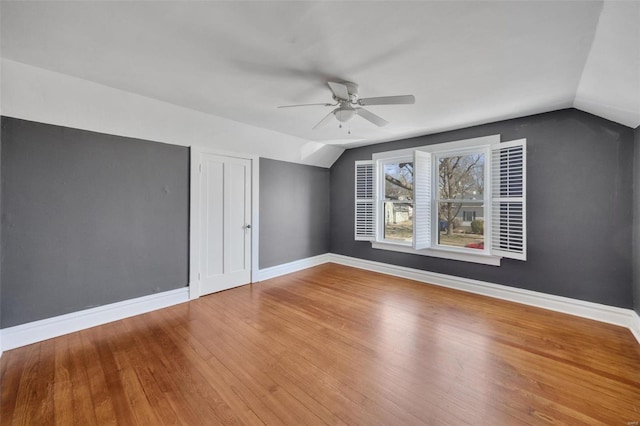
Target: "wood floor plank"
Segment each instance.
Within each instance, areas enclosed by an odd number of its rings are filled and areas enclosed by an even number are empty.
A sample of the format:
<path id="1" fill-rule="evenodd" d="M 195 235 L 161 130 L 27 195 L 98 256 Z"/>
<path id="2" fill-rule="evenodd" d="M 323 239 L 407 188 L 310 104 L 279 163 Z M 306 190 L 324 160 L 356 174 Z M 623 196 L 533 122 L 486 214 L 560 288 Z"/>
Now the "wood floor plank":
<path id="1" fill-rule="evenodd" d="M 296 322 L 301 324 L 301 330 L 317 327 L 318 333 L 314 334 L 305 334 L 301 337 L 315 348 L 307 354 L 312 357 L 322 353 L 324 348 L 329 345 L 333 348 L 332 352 L 338 355 L 337 359 L 329 361 L 338 366 L 343 366 L 345 372 L 350 370 L 357 375 L 359 379 L 365 380 L 361 387 L 369 389 L 380 389 L 392 399 L 396 399 L 403 393 L 407 393 L 409 398 L 415 398 L 416 404 L 412 405 L 411 411 L 428 408 L 429 401 L 422 396 L 412 394 L 404 384 L 409 380 L 414 380 L 415 375 L 413 371 L 403 380 L 398 380 L 397 373 L 388 368 L 380 372 L 380 374 L 389 375 L 392 379 L 379 381 L 377 377 L 367 377 L 365 373 L 370 370 L 367 363 L 375 363 L 376 359 L 369 359 L 373 352 L 364 345 L 360 345 L 356 342 L 341 340 L 338 334 L 327 332 L 327 328 L 320 325 L 303 324 L 304 318 L 298 317 Z M 437 410 L 442 408 L 433 405 L 430 410 Z M 322 365 L 323 360 L 316 359 L 313 361 Z M 290 327 L 299 327 L 296 323 L 291 323 Z M 278 310 L 284 310 L 281 305 Z M 285 298 L 281 293 L 280 298 Z M 285 321 L 282 317 L 279 321 Z M 458 414 L 452 413 L 452 417 Z M 355 372 L 354 368 L 360 369 Z"/>
<path id="2" fill-rule="evenodd" d="M 126 397 L 119 373 L 120 369 L 117 364 L 115 356 L 117 350 L 123 337 L 119 334 L 120 328 L 119 321 L 80 332 L 84 336 L 88 336 L 92 344 L 88 349 L 88 353 L 96 357 L 88 365 L 95 363 L 100 365 L 92 365 L 93 371 L 89 384 L 92 394 L 97 396 L 96 407 L 100 407 L 96 411 L 96 416 L 110 423 L 114 422 L 118 424 L 136 424 L 134 413 Z M 116 418 L 109 419 L 109 413 L 111 409 Z"/>
<path id="3" fill-rule="evenodd" d="M 292 387 L 284 381 L 278 380 L 267 361 L 257 354 L 246 350 L 244 346 L 235 340 L 234 335 L 223 327 L 218 327 L 217 333 L 210 335 L 206 342 L 209 348 L 219 360 L 225 364 L 238 379 L 247 381 L 251 390 L 262 399 L 269 401 L 269 405 L 274 407 L 279 418 L 287 424 L 323 424 L 319 417 L 305 406 L 299 398 L 305 399 L 303 394 L 291 394 Z M 221 318 L 210 318 L 215 321 Z"/>
<path id="4" fill-rule="evenodd" d="M 409 423 L 418 419 L 385 398 L 381 397 L 377 391 L 381 387 L 375 382 L 367 381 L 367 378 L 362 378 L 363 382 L 356 381 L 359 366 L 359 361 L 350 362 L 347 360 L 348 365 L 345 369 L 346 375 L 337 366 L 338 359 L 333 352 L 337 349 L 336 342 L 321 341 L 318 337 L 308 333 L 304 326 L 297 328 L 297 324 L 303 324 L 303 318 L 297 317 L 293 324 L 286 325 L 284 319 L 276 315 L 274 319 L 276 326 L 270 331 L 265 330 L 264 333 L 272 336 L 274 340 L 281 341 L 284 346 L 293 348 L 297 354 L 303 357 L 308 362 L 330 372 L 333 377 L 345 379 L 336 381 L 344 392 L 354 383 L 362 389 L 366 389 L 365 393 L 359 393 L 352 399 L 358 401 L 366 401 L 374 394 L 378 403 L 374 405 L 374 410 L 384 407 L 393 412 L 397 418 Z M 335 350 L 327 354 L 325 350 L 328 344 Z M 242 305 L 242 298 L 233 302 L 236 306 Z M 310 328 L 314 328 L 316 324 L 305 324 Z M 262 317 L 262 324 L 266 323 L 267 319 Z M 262 310 L 267 310 L 267 306 L 262 306 Z"/>
<path id="5" fill-rule="evenodd" d="M 20 379 L 17 385 L 15 399 L 15 410 L 12 416 L 7 416 L 8 419 L 14 419 L 9 424 L 31 424 L 40 407 L 43 396 L 47 389 L 38 382 L 37 378 L 38 362 L 41 348 L 41 344 L 27 346 L 23 351 L 21 355 L 26 357 L 26 364 L 21 373 Z M 5 374 L 11 374 L 8 370 Z M 4 377 L 1 384 L 4 385 Z"/>
<path id="6" fill-rule="evenodd" d="M 152 349 L 158 342 L 153 341 L 153 337 L 148 327 L 149 314 L 147 315 L 141 327 L 135 328 L 136 352 L 134 356 L 137 364 L 137 370 L 140 375 L 144 390 L 150 399 L 153 407 L 164 402 L 165 406 L 158 408 L 163 424 L 200 424 L 203 420 L 198 417 L 187 400 L 190 395 L 179 386 L 179 376 L 172 374 L 170 358 L 166 356 L 163 350 Z M 203 419 L 214 419 L 207 413 Z M 138 323 L 137 318 L 126 321 Z M 130 328 L 135 324 L 129 324 Z"/>
<path id="7" fill-rule="evenodd" d="M 182 324 L 164 329 L 173 341 L 185 343 L 192 349 L 189 359 L 208 382 L 216 389 L 221 389 L 220 395 L 243 423 L 255 425 L 269 423 L 274 424 L 280 421 L 266 405 L 259 401 L 253 393 L 241 382 L 212 354 L 199 342 L 193 341 L 191 333 Z M 179 317 L 175 311 L 169 313 Z M 257 405 L 257 409 L 253 409 L 253 405 Z M 256 410 L 260 415 L 256 414 Z"/>
<path id="8" fill-rule="evenodd" d="M 510 424 L 632 424 L 640 421 L 640 347 L 626 328 L 339 265 L 327 264 L 288 275 L 203 297 L 190 302 L 6 352 L 0 360 L 0 425 L 21 424 L 249 424 Z"/>
<path id="9" fill-rule="evenodd" d="M 281 345 L 264 330 L 255 329 L 246 321 L 233 321 L 233 318 L 225 318 L 221 320 L 235 331 L 235 336 L 243 336 L 247 350 L 256 352 L 260 358 L 267 360 L 271 371 L 278 381 L 292 386 L 293 391 L 306 406 L 313 406 L 323 407 L 323 410 L 317 412 L 318 416 L 328 423 L 339 424 L 342 422 L 353 423 L 357 420 L 352 414 L 361 412 L 357 418 L 361 421 L 368 418 L 368 414 L 359 406 L 335 392 L 335 388 L 327 387 L 323 381 L 310 381 L 308 375 L 314 366 L 306 362 L 295 352 L 284 350 L 285 346 Z M 327 414 L 327 407 L 336 406 L 335 402 L 339 400 L 340 413 L 336 413 L 336 418 Z M 280 348 L 276 353 L 272 352 L 271 348 L 276 346 Z M 372 418 L 367 423 L 372 425 L 376 421 Z M 294 369 L 298 373 L 293 375 Z M 300 364 L 305 364 L 303 369 Z M 281 366 L 286 365 L 286 369 Z"/>
<path id="10" fill-rule="evenodd" d="M 13 418 L 8 415 L 3 415 L 3 413 L 17 413 L 16 407 L 18 391 L 25 366 L 27 365 L 27 348 L 20 351 L 9 351 L 3 354 L 0 360 L 2 374 L 0 377 L 0 425 L 5 426 L 11 424 Z"/>
<path id="11" fill-rule="evenodd" d="M 219 399 L 208 387 L 201 376 L 194 370 L 179 350 L 163 332 L 157 327 L 145 328 L 141 317 L 128 319 L 133 321 L 140 327 L 139 344 L 150 350 L 148 356 L 165 360 L 164 365 L 171 370 L 170 379 L 172 383 L 171 387 L 184 395 L 183 403 L 188 405 L 193 413 L 199 418 L 198 423 L 206 423 L 207 420 L 217 424 L 228 424 L 234 422 L 221 413 L 225 409 L 219 405 Z"/>
<path id="12" fill-rule="evenodd" d="M 157 323 L 159 328 L 158 333 L 162 333 L 164 337 L 174 345 L 176 349 L 180 351 L 186 365 L 194 369 L 206 390 L 200 391 L 205 393 L 204 401 L 215 407 L 216 415 L 221 418 L 223 424 L 261 424 L 261 422 L 253 412 L 235 397 L 234 393 L 224 392 L 228 389 L 224 385 L 220 386 L 221 381 L 218 372 L 210 369 L 206 361 L 212 357 L 200 344 L 191 344 L 181 338 L 175 329 L 178 325 L 167 320 L 166 314 Z M 192 350 L 196 346 L 200 351 Z M 166 313 L 171 315 L 171 311 Z"/>
<path id="13" fill-rule="evenodd" d="M 420 376 L 419 372 L 412 371 L 404 377 L 399 377 L 397 372 L 387 369 L 379 372 L 386 376 L 380 377 L 372 377 L 368 374 L 375 365 L 376 361 L 369 358 L 371 352 L 360 345 L 346 344 L 343 348 L 339 339 L 340 336 L 334 333 L 326 333 L 326 329 L 319 328 L 319 333 L 312 335 L 305 335 L 302 339 L 314 348 L 302 347 L 300 352 L 311 358 L 313 362 L 331 371 L 332 374 L 338 377 L 344 377 L 344 382 L 354 384 L 361 392 L 365 392 L 376 401 L 379 406 L 386 407 L 395 412 L 398 418 L 411 413 L 415 415 L 414 420 L 447 409 L 442 400 L 436 401 L 431 401 L 426 394 L 414 394 L 406 384 Z M 336 358 L 327 360 L 317 357 L 322 353 L 324 348 L 331 346 L 333 351 Z M 460 422 L 465 414 L 458 410 L 447 410 L 448 418 L 461 417 Z M 298 317 L 297 321 L 305 329 L 313 327 L 303 323 L 302 319 Z M 408 409 L 400 409 L 403 403 L 413 402 Z M 295 328 L 297 324 L 289 324 Z M 428 373 L 423 377 L 429 377 Z"/>
<path id="14" fill-rule="evenodd" d="M 101 358 L 98 350 L 90 332 L 77 333 L 81 340 L 84 351 L 84 364 L 86 369 L 87 383 L 93 401 L 95 417 L 97 424 L 102 425 L 113 425 L 117 424 L 118 416 L 114 407 L 107 383 L 106 372 L 105 374 L 103 362 L 95 362 Z"/>
<path id="15" fill-rule="evenodd" d="M 73 388 L 70 367 L 71 361 L 69 347 L 69 335 L 56 339 L 55 340 L 56 351 L 55 362 L 54 401 L 54 418 L 56 423 L 61 424 L 73 424 L 73 410 L 69 409 L 69 401 L 73 401 Z"/>

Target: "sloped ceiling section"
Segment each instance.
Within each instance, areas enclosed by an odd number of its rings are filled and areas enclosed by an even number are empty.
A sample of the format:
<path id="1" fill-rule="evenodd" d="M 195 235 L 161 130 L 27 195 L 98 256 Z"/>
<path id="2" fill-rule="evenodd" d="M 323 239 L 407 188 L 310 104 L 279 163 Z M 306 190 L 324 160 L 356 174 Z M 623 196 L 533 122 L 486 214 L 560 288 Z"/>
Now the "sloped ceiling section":
<path id="1" fill-rule="evenodd" d="M 180 107 L 220 119 L 268 132 L 265 143 L 275 143 L 273 134 L 305 143 L 351 147 L 431 133 L 574 106 L 632 127 L 640 125 L 638 1 L 621 4 L 595 1 L 469 2 L 65 2 L 2 1 L 1 6 L 1 55 L 13 64 L 25 64 Z M 326 81 L 358 82 L 362 97 L 408 94 L 416 95 L 416 105 L 373 106 L 369 109 L 391 123 L 381 129 L 358 117 L 340 129 L 337 121 L 316 131 L 311 128 L 331 110 L 325 107 L 277 109 L 278 105 L 332 101 Z M 323 164 L 340 149 L 323 156 Z M 232 150 L 235 141 L 226 142 Z"/>
<path id="2" fill-rule="evenodd" d="M 212 151 L 223 153 L 251 155 L 329 168 L 343 152 L 342 148 L 310 141 L 208 114 L 63 74 L 5 59 L 1 60 L 2 78 L 0 88 L 3 115 L 34 121 L 99 132 L 185 146 L 195 146 Z"/>
<path id="3" fill-rule="evenodd" d="M 620 2 L 605 2 L 599 20 L 594 40 L 579 83 L 574 103 L 577 108 L 633 128 L 640 126 L 640 1 Z"/>

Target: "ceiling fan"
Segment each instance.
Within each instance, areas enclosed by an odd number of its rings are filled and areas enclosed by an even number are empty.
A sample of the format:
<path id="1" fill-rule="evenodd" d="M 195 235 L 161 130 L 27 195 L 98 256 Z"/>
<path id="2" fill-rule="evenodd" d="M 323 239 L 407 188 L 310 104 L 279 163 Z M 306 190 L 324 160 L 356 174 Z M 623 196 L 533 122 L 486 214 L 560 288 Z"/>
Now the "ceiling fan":
<path id="1" fill-rule="evenodd" d="M 330 112 L 312 128 L 315 129 L 325 125 L 334 117 L 342 124 L 351 120 L 357 115 L 380 127 L 389 123 L 377 115 L 362 107 L 372 105 L 415 104 L 415 97 L 411 95 L 391 96 L 364 98 L 358 98 L 358 85 L 351 82 L 327 82 L 332 94 L 334 103 L 320 103 L 278 106 L 278 108 L 284 108 L 310 106 L 326 106 L 337 107 Z"/>

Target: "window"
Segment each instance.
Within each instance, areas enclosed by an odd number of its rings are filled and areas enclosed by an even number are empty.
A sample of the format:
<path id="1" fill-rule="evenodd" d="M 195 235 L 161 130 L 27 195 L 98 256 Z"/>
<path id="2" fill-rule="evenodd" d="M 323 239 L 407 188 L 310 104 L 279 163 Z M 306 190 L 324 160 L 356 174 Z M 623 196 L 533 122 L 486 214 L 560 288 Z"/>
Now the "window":
<path id="1" fill-rule="evenodd" d="M 413 239 L 413 163 L 412 159 L 404 159 L 406 160 L 385 162 L 382 163 L 383 181 L 383 193 L 380 201 L 381 205 L 379 209 L 383 214 L 383 219 L 381 222 L 383 240 L 397 242 L 411 243 Z"/>
<path id="2" fill-rule="evenodd" d="M 502 257 L 526 260 L 526 139 L 500 143 L 500 135 L 486 137 L 373 154 L 372 161 L 356 161 L 356 239 L 371 241 L 374 248 L 497 265 Z"/>
<path id="3" fill-rule="evenodd" d="M 438 183 L 437 209 L 438 213 L 438 235 L 437 244 L 442 246 L 479 249 L 484 249 L 484 241 L 483 228 L 477 226 L 471 227 L 471 223 L 478 213 L 484 218 L 484 202 L 485 154 L 482 150 L 463 154 L 440 154 L 436 156 Z"/>
<path id="4" fill-rule="evenodd" d="M 472 211 L 464 210 L 463 213 L 463 221 L 466 222 L 471 222 L 476 220 L 476 211 Z"/>

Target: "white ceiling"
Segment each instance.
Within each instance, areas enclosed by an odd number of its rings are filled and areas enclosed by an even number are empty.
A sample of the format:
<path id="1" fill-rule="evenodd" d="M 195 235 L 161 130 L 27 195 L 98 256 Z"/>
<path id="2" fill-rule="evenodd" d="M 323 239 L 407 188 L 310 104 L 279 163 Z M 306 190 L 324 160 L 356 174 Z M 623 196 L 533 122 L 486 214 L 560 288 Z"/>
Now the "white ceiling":
<path id="1" fill-rule="evenodd" d="M 221 117 L 311 141 L 358 146 L 574 106 L 635 128 L 640 124 L 640 2 L 553 1 L 537 2 L 65 2 L 1 2 L 1 57 L 61 73 Z M 416 105 L 372 106 L 368 108 L 391 123 L 381 129 L 357 117 L 351 122 L 350 135 L 336 123 L 318 130 L 310 129 L 331 109 L 324 107 L 277 109 L 278 105 L 332 101 L 326 81 L 358 82 L 361 97 L 415 94 Z"/>

